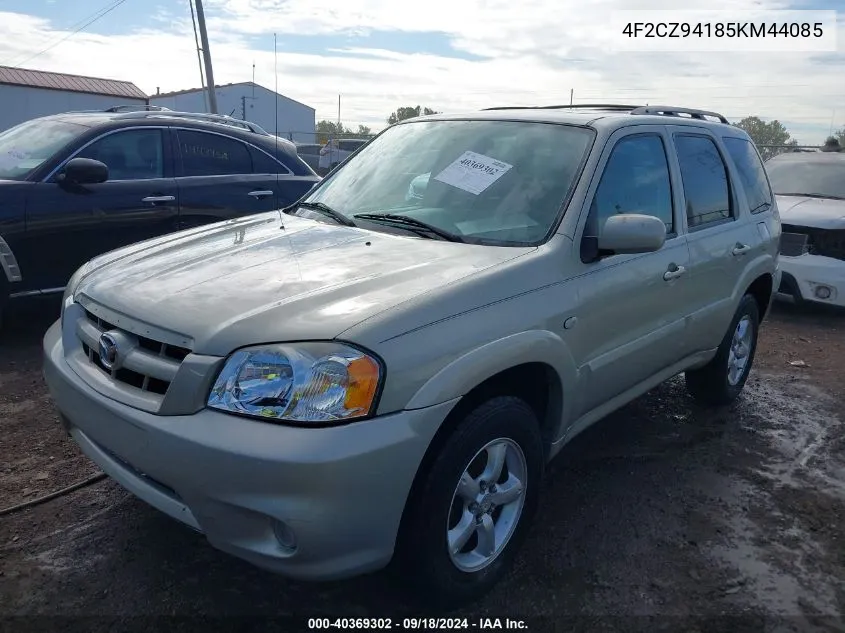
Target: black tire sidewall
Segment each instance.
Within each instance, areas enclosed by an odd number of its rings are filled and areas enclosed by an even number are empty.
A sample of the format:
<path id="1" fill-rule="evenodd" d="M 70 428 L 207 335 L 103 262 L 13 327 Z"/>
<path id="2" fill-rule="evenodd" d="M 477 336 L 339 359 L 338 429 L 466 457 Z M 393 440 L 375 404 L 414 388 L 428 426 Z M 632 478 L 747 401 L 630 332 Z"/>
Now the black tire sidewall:
<path id="1" fill-rule="evenodd" d="M 760 322 L 758 304 L 752 295 L 745 295 L 741 301 L 736 313 L 722 342 L 718 353 L 715 359 L 721 369 L 721 387 L 731 400 L 736 398 L 743 389 L 752 369 L 757 347 Z M 731 385 L 728 380 L 728 361 L 734 333 L 739 322 L 745 316 L 751 317 L 752 333 L 751 347 L 748 360 L 743 376 L 736 385 Z"/>
<path id="2" fill-rule="evenodd" d="M 507 572 L 530 527 L 531 520 L 537 508 L 545 461 L 542 439 L 537 419 L 530 407 L 521 400 L 511 397 L 499 397 L 487 401 L 469 414 L 452 434 L 431 466 L 417 499 L 409 499 L 409 503 L 416 503 L 414 518 L 404 539 L 406 562 L 411 562 L 413 568 L 403 572 L 416 576 L 417 584 L 427 594 L 425 598 L 445 606 L 475 599 L 487 591 Z M 491 564 L 476 572 L 464 572 L 455 567 L 447 551 L 446 529 L 450 505 L 458 482 L 466 467 L 481 448 L 497 438 L 506 438 L 516 443 L 523 451 L 528 469 L 523 510 L 514 532 L 503 550 Z"/>

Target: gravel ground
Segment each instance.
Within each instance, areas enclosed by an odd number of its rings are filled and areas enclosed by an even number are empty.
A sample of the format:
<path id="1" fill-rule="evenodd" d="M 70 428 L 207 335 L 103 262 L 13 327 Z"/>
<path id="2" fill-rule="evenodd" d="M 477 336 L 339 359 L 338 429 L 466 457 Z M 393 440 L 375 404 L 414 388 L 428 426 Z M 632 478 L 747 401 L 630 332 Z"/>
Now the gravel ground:
<path id="1" fill-rule="evenodd" d="M 566 624 L 569 630 L 845 631 L 842 614 L 845 603 L 845 450 L 843 369 L 845 365 L 845 316 L 840 312 L 807 311 L 779 304 L 764 326 L 754 370 L 741 400 L 730 408 L 714 411 L 700 410 L 685 393 L 682 379 L 672 380 L 594 426 L 565 448 L 552 466 L 538 519 L 513 573 L 484 600 L 455 614 L 479 623 L 479 618 L 524 618 L 530 631 Z M 108 479 L 48 503 L 0 518 L 0 613 L 13 628 L 80 629 L 127 630 L 133 622 L 141 629 L 176 628 L 192 619 L 140 620 L 129 616 L 238 616 L 239 620 L 217 620 L 229 628 L 246 623 L 242 616 L 296 616 L 303 627 L 307 617 L 400 617 L 422 615 L 399 594 L 386 574 L 323 585 L 295 583 L 254 568 L 211 548 L 203 538 L 135 499 Z M 11 324 L 0 340 L 0 507 L 8 507 L 76 482 L 98 471 L 63 434 L 40 375 L 40 338 L 58 308 L 46 303 Z M 274 620 L 282 630 L 293 630 L 293 620 Z M 82 620 L 71 616 L 118 617 L 122 620 Z"/>

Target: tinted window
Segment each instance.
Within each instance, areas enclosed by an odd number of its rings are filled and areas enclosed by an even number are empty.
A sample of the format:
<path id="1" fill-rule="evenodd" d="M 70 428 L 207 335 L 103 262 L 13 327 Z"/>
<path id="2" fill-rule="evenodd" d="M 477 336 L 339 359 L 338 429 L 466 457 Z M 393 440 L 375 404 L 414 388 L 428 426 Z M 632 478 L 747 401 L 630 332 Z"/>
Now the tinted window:
<path id="1" fill-rule="evenodd" d="M 752 213 L 762 212 L 770 208 L 772 200 L 769 185 L 763 165 L 752 143 L 743 138 L 723 138 L 726 147 L 739 172 L 749 207 Z"/>
<path id="2" fill-rule="evenodd" d="M 343 151 L 355 151 L 365 143 L 364 141 L 348 141 L 340 140 L 339 143 L 339 149 Z"/>
<path id="3" fill-rule="evenodd" d="M 660 137 L 655 135 L 638 135 L 621 139 L 613 149 L 592 203 L 585 235 L 598 236 L 605 221 L 612 215 L 636 213 L 656 216 L 664 222 L 668 233 L 674 233 L 672 196 L 668 163 L 664 146 Z"/>
<path id="4" fill-rule="evenodd" d="M 192 131 L 179 131 L 179 138 L 182 155 L 183 168 L 185 176 L 202 176 L 252 173 L 252 160 L 248 147 L 240 141 L 224 136 Z"/>
<path id="5" fill-rule="evenodd" d="M 256 148 L 250 148 L 252 156 L 253 173 L 262 174 L 271 174 L 282 173 L 286 174 L 290 171 L 266 153 Z"/>
<path id="6" fill-rule="evenodd" d="M 97 160 L 106 164 L 109 169 L 109 180 L 133 180 L 163 178 L 163 154 L 162 131 L 158 129 L 147 129 L 139 128 L 109 134 L 82 150 L 77 156 Z"/>
<path id="7" fill-rule="evenodd" d="M 301 146 L 297 147 L 297 153 L 303 155 L 318 155 L 322 146 L 314 145 L 312 146 Z"/>
<path id="8" fill-rule="evenodd" d="M 57 151 L 88 130 L 88 128 L 71 123 L 54 120 L 35 119 L 20 124 L 0 133 L 0 179 L 23 180 L 43 163 L 54 155 Z"/>
<path id="9" fill-rule="evenodd" d="M 692 228 L 731 217 L 731 209 L 727 173 L 725 165 L 714 142 L 709 138 L 701 136 L 679 135 L 674 138 L 679 160 L 686 202 L 686 212 L 689 226 Z"/>
<path id="10" fill-rule="evenodd" d="M 845 199 L 845 157 L 841 160 L 839 156 L 811 156 L 806 159 L 800 160 L 771 160 L 766 163 L 766 167 L 774 193 L 778 195 L 804 195 L 808 194 L 836 199 Z"/>

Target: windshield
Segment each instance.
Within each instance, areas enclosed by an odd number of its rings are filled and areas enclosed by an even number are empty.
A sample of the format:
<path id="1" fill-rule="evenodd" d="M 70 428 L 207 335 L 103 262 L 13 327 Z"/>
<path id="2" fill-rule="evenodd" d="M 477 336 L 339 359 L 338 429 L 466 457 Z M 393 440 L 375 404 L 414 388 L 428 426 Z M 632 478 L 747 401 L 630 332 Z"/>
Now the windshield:
<path id="1" fill-rule="evenodd" d="M 15 180 L 23 180 L 38 167 L 74 138 L 86 130 L 84 126 L 61 121 L 51 120 L 35 119 L 23 123 L 0 133 L 0 179 Z"/>
<path id="2" fill-rule="evenodd" d="M 845 160 L 833 161 L 801 161 L 771 161 L 766 164 L 766 169 L 774 192 L 779 195 L 788 194 L 803 194 L 834 198 L 845 199 Z"/>
<path id="3" fill-rule="evenodd" d="M 359 151 L 351 160 L 329 177 L 305 200 L 312 203 L 319 202 L 350 218 L 362 213 L 403 215 L 426 223 L 469 242 L 501 245 L 537 243 L 545 239 L 557 219 L 561 206 L 575 182 L 593 134 L 589 129 L 563 125 L 529 122 L 487 121 L 440 121 L 404 123 L 390 128 Z M 369 228 L 380 228 L 363 219 L 356 222 Z"/>

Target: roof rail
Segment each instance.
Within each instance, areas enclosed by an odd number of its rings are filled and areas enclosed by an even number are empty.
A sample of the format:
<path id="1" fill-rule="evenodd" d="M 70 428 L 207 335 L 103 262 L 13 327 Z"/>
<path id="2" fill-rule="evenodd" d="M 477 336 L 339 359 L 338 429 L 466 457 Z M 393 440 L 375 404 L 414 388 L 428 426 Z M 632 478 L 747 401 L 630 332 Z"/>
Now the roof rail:
<path id="1" fill-rule="evenodd" d="M 257 124 L 244 120 L 234 118 L 227 115 L 204 113 L 180 112 L 162 108 L 161 111 L 132 111 L 121 114 L 119 118 L 178 118 L 197 121 L 215 123 L 231 127 L 235 127 L 263 135 L 268 136 L 270 134 Z"/>
<path id="2" fill-rule="evenodd" d="M 150 105 L 146 104 L 142 105 L 124 104 L 110 107 L 102 111 L 111 113 L 126 112 L 149 111 L 168 111 L 170 109 L 162 106 Z"/>
<path id="3" fill-rule="evenodd" d="M 671 106 L 641 106 L 630 111 L 631 115 L 646 115 L 679 116 L 686 115 L 690 118 L 701 120 L 707 120 L 707 117 L 712 117 L 724 124 L 730 124 L 726 117 L 718 113 L 709 111 L 679 107 Z"/>
<path id="4" fill-rule="evenodd" d="M 505 110 L 516 109 L 593 109 L 619 111 L 630 111 L 638 108 L 641 106 L 616 104 L 570 104 L 568 105 L 530 106 L 504 106 L 485 108 L 485 111 Z"/>

